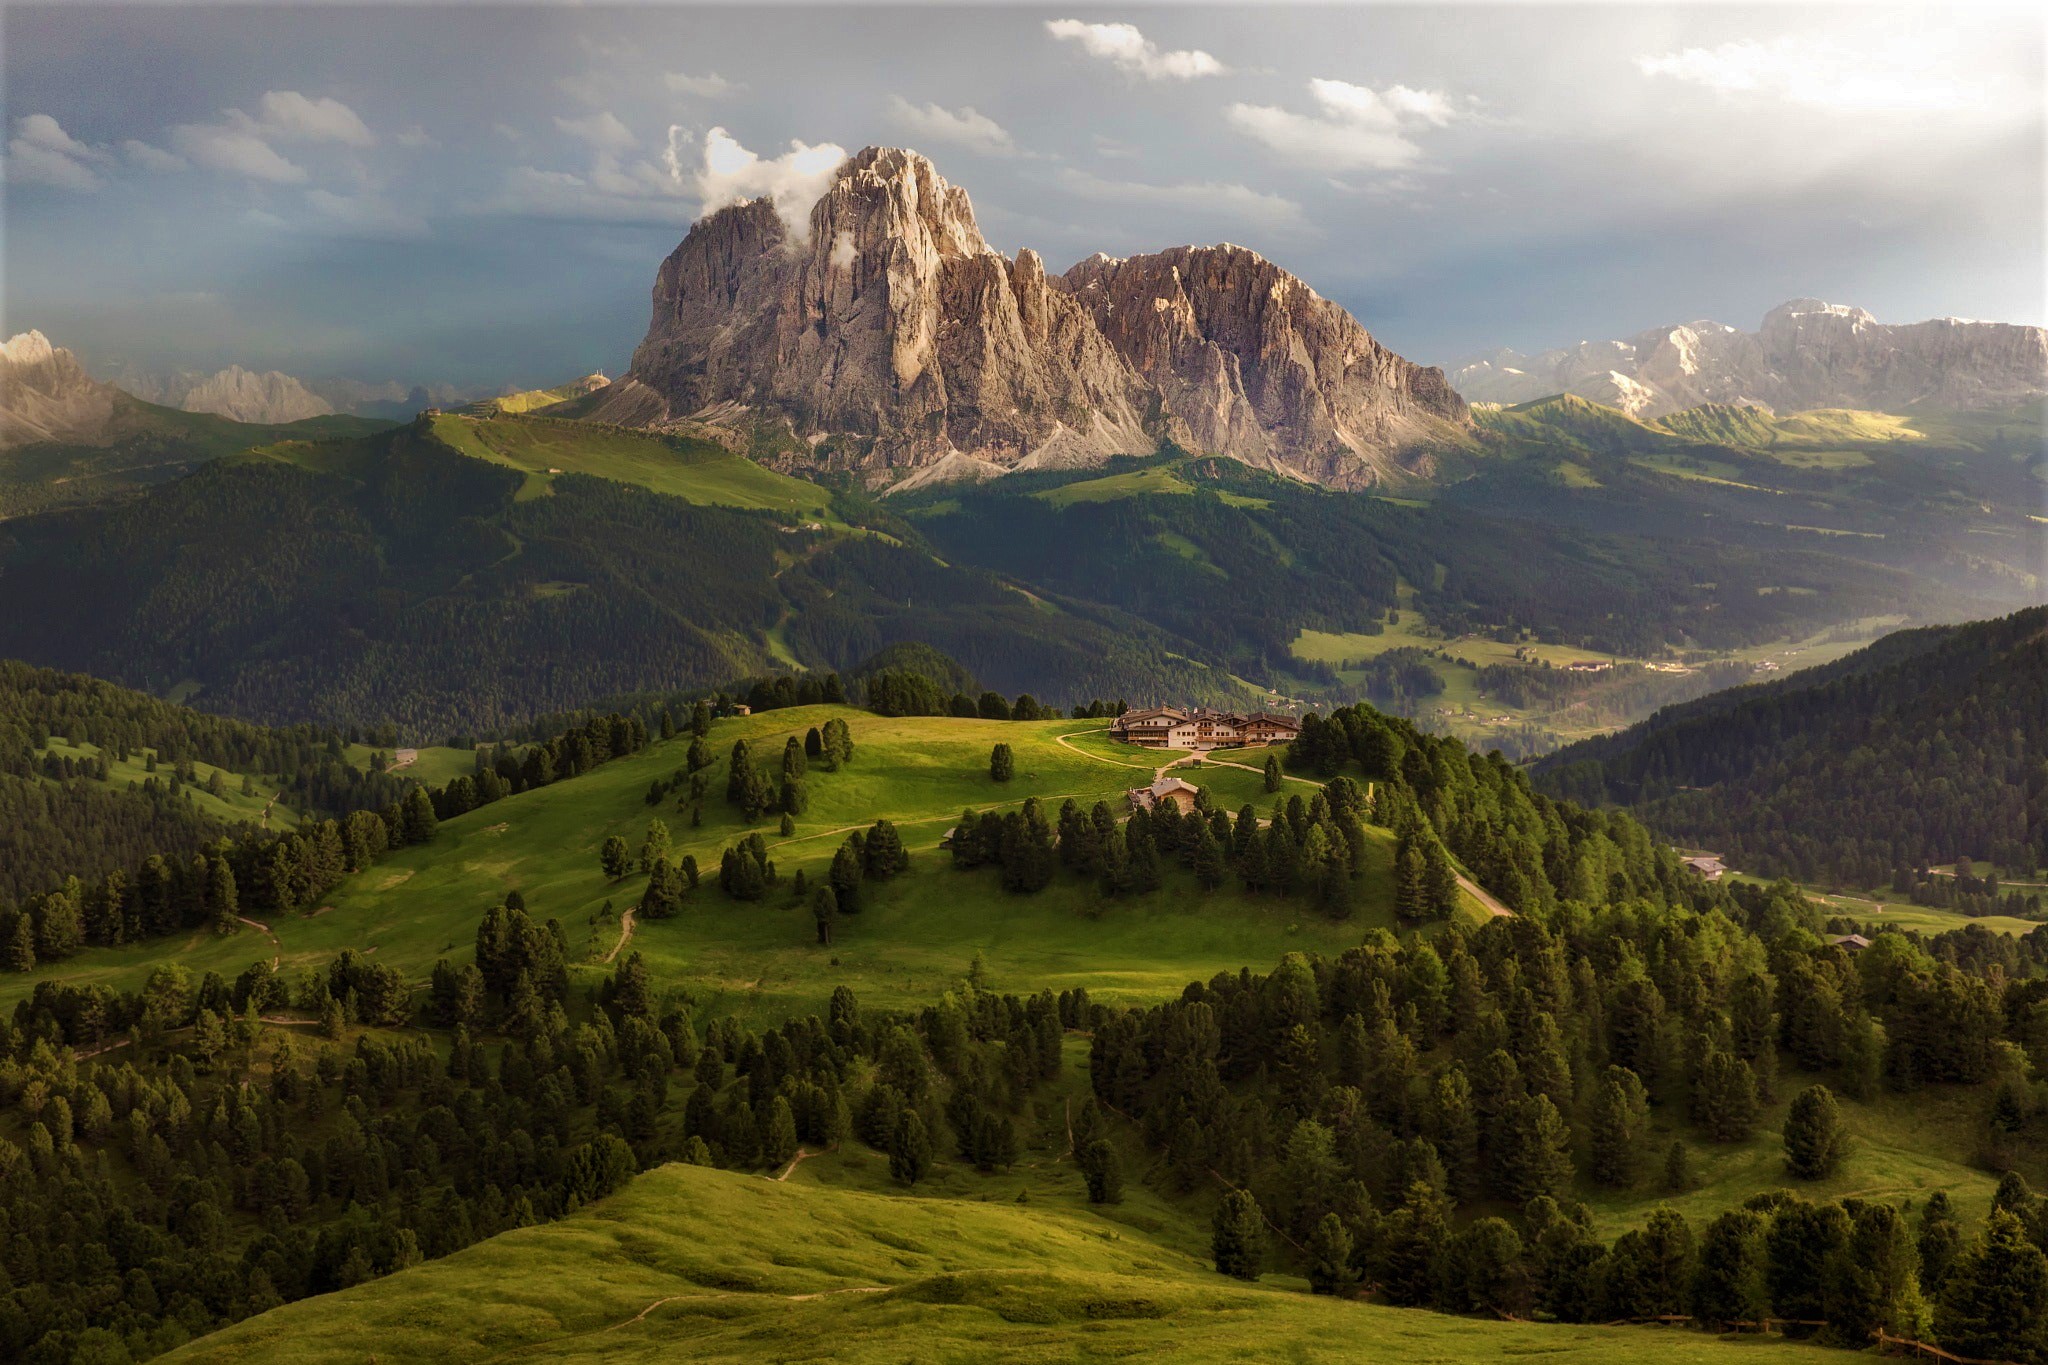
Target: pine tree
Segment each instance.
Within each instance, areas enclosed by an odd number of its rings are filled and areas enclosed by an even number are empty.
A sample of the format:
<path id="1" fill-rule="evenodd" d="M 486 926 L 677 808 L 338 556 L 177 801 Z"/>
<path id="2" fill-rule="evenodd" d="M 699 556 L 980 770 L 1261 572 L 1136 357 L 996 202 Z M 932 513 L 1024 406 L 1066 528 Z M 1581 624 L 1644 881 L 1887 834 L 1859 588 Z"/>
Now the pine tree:
<path id="1" fill-rule="evenodd" d="M 1011 781 L 1014 771 L 1014 759 L 1010 744 L 1000 742 L 993 745 L 990 757 L 989 770 L 991 778 L 998 783 Z"/>
<path id="2" fill-rule="evenodd" d="M 1263 789 L 1267 794 L 1277 793 L 1282 789 L 1283 775 L 1278 755 L 1269 755 L 1263 768 Z"/>
<path id="3" fill-rule="evenodd" d="M 892 1134 L 889 1149 L 889 1166 L 891 1177 L 907 1185 L 914 1185 L 929 1172 L 932 1159 L 931 1145 L 926 1125 L 915 1109 L 905 1109 Z"/>
<path id="4" fill-rule="evenodd" d="M 1310 1260 L 1309 1279 L 1312 1293 L 1348 1296 L 1356 1287 L 1359 1277 L 1351 1262 L 1354 1245 L 1352 1236 L 1335 1212 L 1322 1216 L 1311 1235 L 1307 1247 Z"/>
<path id="5" fill-rule="evenodd" d="M 1753 1073 L 1748 1063 L 1728 1053 L 1716 1051 L 1709 1056 L 1695 1085 L 1694 1110 L 1696 1119 L 1714 1141 L 1724 1143 L 1747 1141 L 1753 1131 L 1758 1117 L 1758 1101 Z"/>
<path id="6" fill-rule="evenodd" d="M 1076 1154 L 1076 1162 L 1084 1177 L 1091 1203 L 1116 1204 L 1123 1202 L 1124 1178 L 1120 1156 L 1113 1144 L 1104 1137 L 1098 1136 L 1082 1144 Z"/>
<path id="7" fill-rule="evenodd" d="M 1212 1223 L 1212 1253 L 1216 1269 L 1221 1273 L 1245 1281 L 1258 1280 L 1264 1262 L 1266 1246 L 1266 1225 L 1257 1203 L 1250 1193 L 1241 1189 L 1230 1189 L 1224 1196 L 1218 1207 Z"/>
<path id="8" fill-rule="evenodd" d="M 1688 1192 L 1698 1184 L 1690 1151 L 1682 1140 L 1674 1139 L 1667 1150 L 1663 1173 L 1665 1191 L 1673 1194 Z"/>
<path id="9" fill-rule="evenodd" d="M 1691 1294 L 1691 1312 L 1706 1328 L 1725 1331 L 1735 1324 L 1758 1323 L 1770 1313 L 1770 1302 L 1766 1274 L 1765 1220 L 1759 1213 L 1743 1208 L 1722 1213 L 1709 1224 L 1701 1238 Z"/>
<path id="10" fill-rule="evenodd" d="M 6 946 L 4 965 L 7 970 L 24 973 L 34 970 L 36 963 L 34 932 L 30 917 L 24 913 L 15 915 L 14 928 Z"/>
<path id="11" fill-rule="evenodd" d="M 1625 1067 L 1610 1066 L 1595 1098 L 1590 1120 L 1590 1173 L 1596 1181 L 1613 1188 L 1627 1188 L 1639 1175 L 1641 1138 L 1648 1124 L 1648 1097 L 1639 1079 Z"/>
<path id="12" fill-rule="evenodd" d="M 837 897 L 831 885 L 822 883 L 811 891 L 810 906 L 815 921 L 818 944 L 829 947 L 833 938 L 833 928 L 838 912 Z"/>
<path id="13" fill-rule="evenodd" d="M 621 836 L 615 834 L 607 837 L 600 850 L 600 862 L 603 873 L 609 880 L 616 880 L 625 876 L 631 868 L 631 856 L 628 842 Z"/>
<path id="14" fill-rule="evenodd" d="M 1977 1240 L 1955 1260 L 1944 1281 L 1934 1314 L 1935 1331 L 1942 1346 L 1965 1357 L 2025 1361 L 2037 1358 L 2048 1345 L 2048 1258 L 2028 1240 L 2023 1223 L 2008 1210 L 1994 1210 Z"/>
<path id="15" fill-rule="evenodd" d="M 798 1136 L 792 1108 L 786 1096 L 778 1095 L 773 1100 L 766 1132 L 763 1141 L 763 1155 L 769 1164 L 783 1166 L 793 1159 L 798 1149 Z"/>
<path id="16" fill-rule="evenodd" d="M 1507 1193 L 1518 1204 L 1539 1196 L 1561 1194 L 1568 1185 L 1572 1174 L 1570 1130 L 1547 1096 L 1538 1094 L 1522 1099 L 1514 1109 L 1509 1148 L 1496 1156 L 1505 1165 Z"/>
<path id="17" fill-rule="evenodd" d="M 209 866 L 206 899 L 213 925 L 217 932 L 235 933 L 240 928 L 239 893 L 232 867 L 225 856 L 212 859 Z"/>
<path id="18" fill-rule="evenodd" d="M 1796 1178 L 1808 1180 L 1822 1179 L 1833 1173 L 1846 1155 L 1847 1135 L 1842 1123 L 1838 1106 L 1831 1092 L 1823 1085 L 1813 1085 L 1795 1097 L 1789 1110 L 1782 1133 L 1788 1171 Z"/>

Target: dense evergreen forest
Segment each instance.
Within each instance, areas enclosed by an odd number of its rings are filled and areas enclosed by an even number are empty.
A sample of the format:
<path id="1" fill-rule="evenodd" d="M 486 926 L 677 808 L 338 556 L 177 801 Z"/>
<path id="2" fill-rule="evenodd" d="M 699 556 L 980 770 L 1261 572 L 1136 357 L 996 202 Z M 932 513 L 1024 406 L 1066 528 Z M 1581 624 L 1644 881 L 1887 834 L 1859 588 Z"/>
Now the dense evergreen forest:
<path id="1" fill-rule="evenodd" d="M 1617 802 L 1671 838 L 1721 851 L 1730 866 L 1863 889 L 1893 884 L 1903 892 L 1925 880 L 1926 869 L 1977 858 L 2022 875 L 2048 864 L 2048 608 L 2034 608 L 1994 621 L 1898 632 L 1832 665 L 1665 710 L 1627 731 L 1570 746 L 1537 766 L 1543 788 L 1582 802 Z"/>
<path id="2" fill-rule="evenodd" d="M 0 1029 L 1 1354 L 41 1365 L 142 1357 L 288 1299 L 357 1284 L 509 1228 L 564 1215 L 664 1159 L 773 1169 L 805 1145 L 858 1141 L 886 1153 L 893 1178 L 912 1189 L 944 1155 L 992 1171 L 1018 1160 L 1020 1128 L 1044 1128 L 1068 1030 L 1089 1034 L 1092 1104 L 1073 1117 L 1071 1154 L 1104 1203 L 1137 1178 L 1214 1209 L 1216 1267 L 1225 1274 L 1306 1273 L 1315 1289 L 1440 1310 L 1581 1320 L 1686 1315 L 1711 1328 L 1761 1322 L 1854 1348 L 1882 1330 L 1974 1356 L 2032 1360 L 2046 1347 L 2048 1207 L 2013 1175 L 1987 1225 L 1966 1226 L 1937 1198 L 1909 1218 L 1888 1202 L 1811 1200 L 1797 1189 L 1834 1168 L 1847 1142 L 1834 1096 L 1952 1089 L 1980 1107 L 1979 1161 L 2039 1170 L 2048 1106 L 2034 1075 L 2048 1060 L 2048 936 L 1885 934 L 1856 956 L 1823 938 L 1819 910 L 1789 888 L 1711 886 L 1689 876 L 1632 818 L 1548 799 L 1514 769 L 1359 706 L 1316 721 L 1293 750 L 1300 770 L 1332 779 L 1301 842 L 1336 850 L 1364 790 L 1402 838 L 1428 916 L 1431 849 L 1461 862 L 1519 913 L 1399 940 L 1378 931 L 1333 960 L 1292 954 L 1269 974 L 1224 974 L 1154 1008 L 1108 1008 L 1079 993 L 996 994 L 975 984 L 909 1014 L 870 1013 L 842 987 L 825 1014 L 760 1029 L 694 1014 L 687 987 L 655 981 L 637 955 L 574 987 L 560 925 L 516 891 L 482 917 L 469 960 L 443 961 L 425 993 L 358 952 L 282 976 L 260 960 L 232 982 L 163 965 L 137 994 L 45 981 Z M 1695 1225 L 1667 1207 L 1611 1242 L 1594 1235 L 1580 1192 L 1684 1187 L 1693 1149 L 1749 1137 L 1762 1103 L 1796 1095 L 1783 1131 L 1787 1187 Z M 955 861 L 990 859 L 1024 882 L 1111 847 L 1065 819 L 1039 836 L 1008 820 L 966 832 Z M 862 883 L 901 871 L 902 847 L 884 821 L 845 849 L 813 897 L 857 914 Z M 637 739 L 631 720 L 558 737 L 559 777 Z M 729 856 L 727 894 L 804 895 L 750 874 L 753 840 Z M 416 791 L 392 831 L 432 843 L 435 803 Z M 727 799 L 749 803 L 755 765 L 735 757 Z M 1651 1114 L 1684 1125 L 1677 1144 L 1651 1150 Z M 843 727 L 810 757 L 858 762 Z M 1172 847 L 1200 842 L 1214 822 L 1181 820 Z M 1141 1167 L 1119 1154 L 1134 1139 L 1153 1154 Z M 674 914 L 704 891 L 676 882 Z"/>
<path id="3" fill-rule="evenodd" d="M 186 859 L 231 832 L 229 823 L 198 808 L 187 792 L 204 789 L 192 766 L 200 762 L 260 782 L 262 791 L 297 809 L 343 815 L 352 810 L 393 804 L 412 784 L 408 778 L 354 767 L 344 759 L 344 735 L 306 724 L 275 730 L 193 710 L 91 678 L 0 659 L 0 903 L 50 889 L 70 875 L 88 879 L 140 865 L 151 854 Z M 107 780 L 108 764 L 142 756 L 151 773 L 132 785 Z M 51 738 L 98 751 L 78 759 L 46 753 Z"/>

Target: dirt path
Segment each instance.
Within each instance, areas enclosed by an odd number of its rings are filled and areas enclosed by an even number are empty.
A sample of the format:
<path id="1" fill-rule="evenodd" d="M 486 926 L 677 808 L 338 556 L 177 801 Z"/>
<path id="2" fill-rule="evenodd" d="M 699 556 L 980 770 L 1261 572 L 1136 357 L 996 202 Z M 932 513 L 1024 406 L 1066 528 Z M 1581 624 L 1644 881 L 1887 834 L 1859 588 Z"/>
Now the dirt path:
<path id="1" fill-rule="evenodd" d="M 1073 732 L 1055 737 L 1055 742 L 1080 756 L 1109 765 L 1140 769 L 1151 768 L 1156 777 L 1167 768 L 1175 765 L 1170 763 L 1154 768 L 1150 765 L 1131 763 L 1088 752 L 1070 744 L 1069 740 L 1080 735 L 1108 733 L 1107 726 L 1094 729 Z"/>
<path id="2" fill-rule="evenodd" d="M 621 932 L 618 940 L 602 961 L 608 964 L 615 960 L 634 936 L 636 921 L 636 907 L 629 905 L 621 914 Z"/>
<path id="3" fill-rule="evenodd" d="M 491 1358 L 483 1365 L 493 1365 L 538 1351 L 555 1348 L 567 1342 L 602 1335 L 636 1325 L 664 1306 L 680 1301 L 704 1301 L 743 1298 L 789 1302 L 803 1302 L 847 1294 L 870 1294 L 887 1292 L 895 1286 L 875 1285 L 848 1287 L 800 1294 L 778 1295 L 749 1291 L 713 1291 L 680 1293 L 656 1299 L 631 1317 L 600 1327 L 533 1342 Z"/>
<path id="4" fill-rule="evenodd" d="M 268 924 L 243 916 L 238 916 L 239 922 L 256 929 L 269 939 L 275 951 L 270 962 L 270 967 L 274 971 L 279 967 L 281 960 L 281 942 Z"/>
<path id="5" fill-rule="evenodd" d="M 778 1182 L 786 1181 L 790 1175 L 802 1161 L 822 1154 L 818 1152 L 813 1152 L 800 1146 L 796 1153 L 785 1167 L 773 1178 Z"/>

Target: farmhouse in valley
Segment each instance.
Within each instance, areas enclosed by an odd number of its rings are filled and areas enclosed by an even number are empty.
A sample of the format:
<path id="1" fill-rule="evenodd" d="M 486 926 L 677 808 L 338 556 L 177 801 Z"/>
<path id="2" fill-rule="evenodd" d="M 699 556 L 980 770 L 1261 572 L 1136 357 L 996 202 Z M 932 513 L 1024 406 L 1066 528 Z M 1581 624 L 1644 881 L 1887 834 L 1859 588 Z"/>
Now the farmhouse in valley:
<path id="1" fill-rule="evenodd" d="M 1224 747 L 1252 747 L 1292 741 L 1299 734 L 1299 723 L 1288 717 L 1262 712 L 1249 714 L 1198 709 L 1157 707 L 1126 711 L 1115 719 L 1110 730 L 1115 739 L 1146 747 L 1201 751 Z"/>
<path id="2" fill-rule="evenodd" d="M 1163 804 L 1169 804 L 1175 807 L 1178 813 L 1184 815 L 1194 808 L 1200 788 L 1178 778 L 1162 777 L 1148 787 L 1127 790 L 1127 798 L 1132 809 L 1152 810 Z"/>

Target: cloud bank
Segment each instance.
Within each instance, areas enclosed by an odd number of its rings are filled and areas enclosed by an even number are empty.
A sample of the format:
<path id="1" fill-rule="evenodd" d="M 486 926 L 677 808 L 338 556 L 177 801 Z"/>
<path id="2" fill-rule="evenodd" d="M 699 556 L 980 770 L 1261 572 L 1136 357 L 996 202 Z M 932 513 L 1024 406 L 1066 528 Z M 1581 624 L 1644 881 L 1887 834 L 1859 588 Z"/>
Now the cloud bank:
<path id="1" fill-rule="evenodd" d="M 1223 74 L 1229 69 L 1213 55 L 1201 50 L 1162 51 L 1135 26 L 1125 23 L 1089 23 L 1074 19 L 1049 20 L 1044 28 L 1055 40 L 1077 43 L 1088 55 L 1111 62 L 1116 68 L 1149 80 L 1187 80 Z"/>

